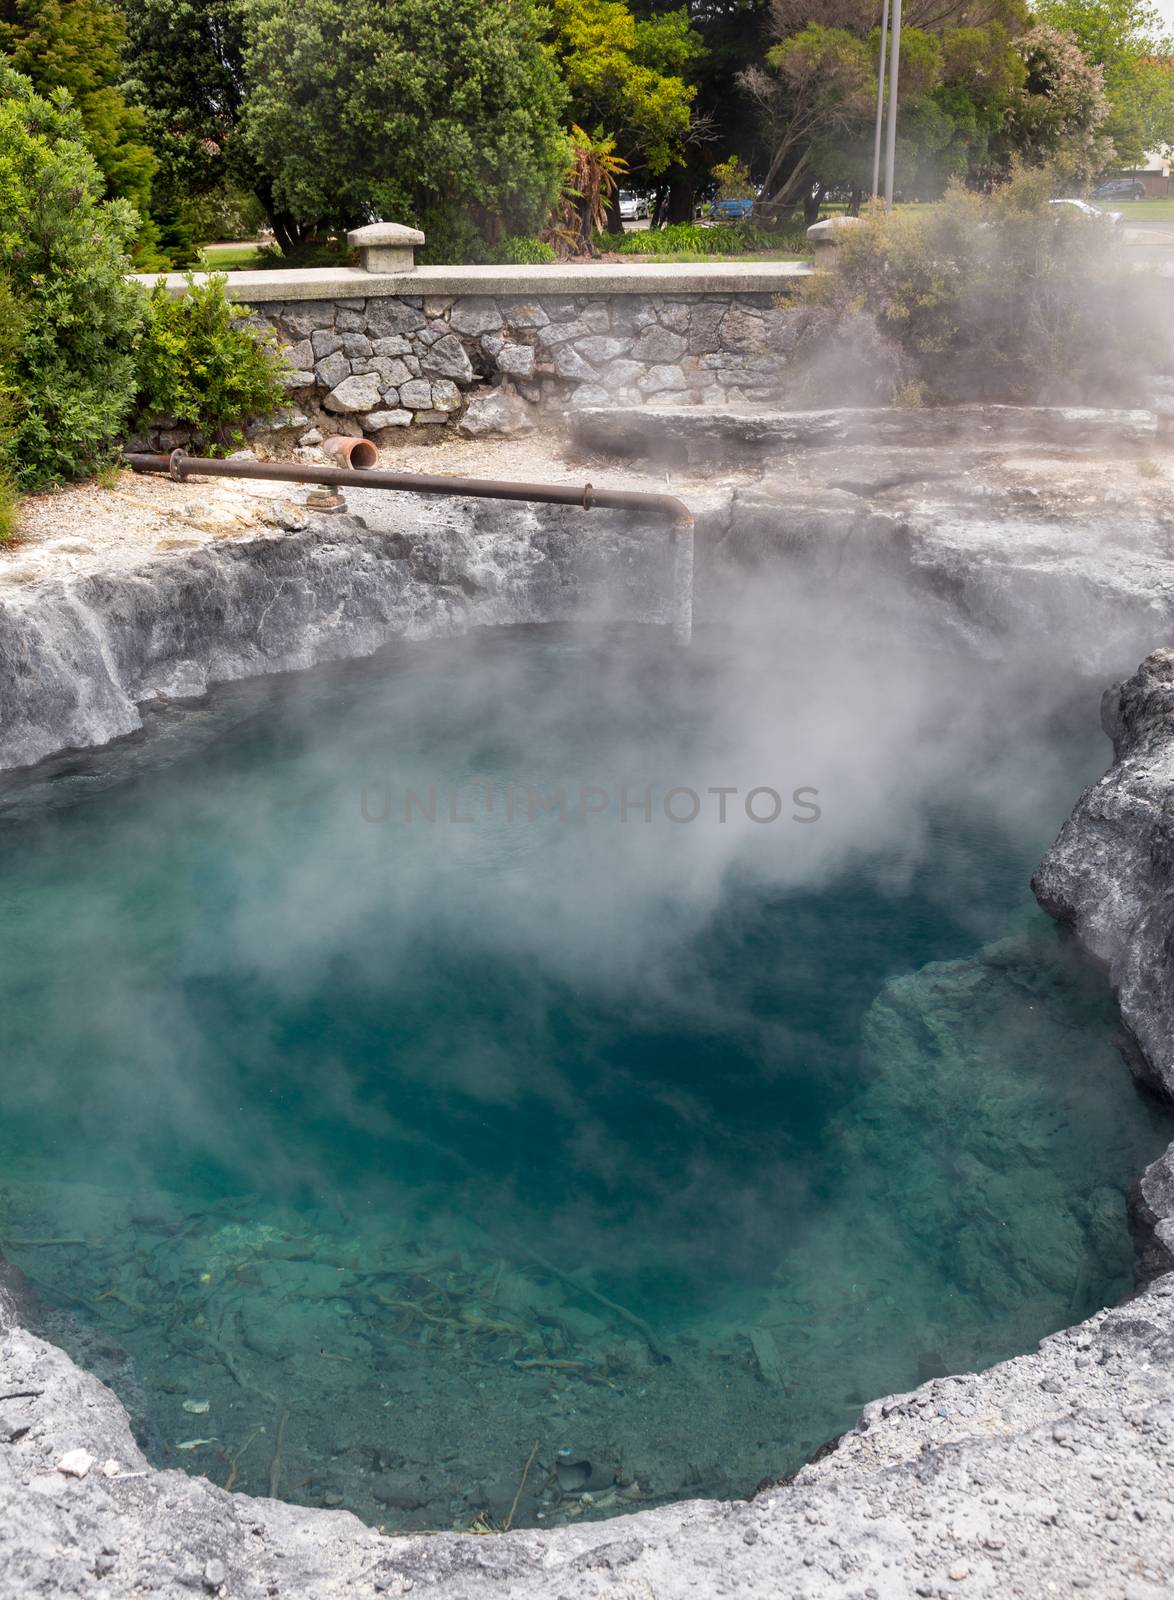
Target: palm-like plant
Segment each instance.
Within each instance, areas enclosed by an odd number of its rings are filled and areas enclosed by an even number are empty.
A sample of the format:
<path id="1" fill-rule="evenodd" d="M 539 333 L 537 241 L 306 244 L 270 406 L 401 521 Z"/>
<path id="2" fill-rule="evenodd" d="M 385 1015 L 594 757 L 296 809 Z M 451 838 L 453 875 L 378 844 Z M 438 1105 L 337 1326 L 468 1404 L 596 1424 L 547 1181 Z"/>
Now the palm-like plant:
<path id="1" fill-rule="evenodd" d="M 609 199 L 615 193 L 619 179 L 629 170 L 625 159 L 615 154 L 616 140 L 614 136 L 605 136 L 599 128 L 591 135 L 574 123 L 569 132 L 569 161 L 564 174 L 562 192 L 542 237 L 564 254 L 597 254 L 592 233 L 605 227 Z"/>

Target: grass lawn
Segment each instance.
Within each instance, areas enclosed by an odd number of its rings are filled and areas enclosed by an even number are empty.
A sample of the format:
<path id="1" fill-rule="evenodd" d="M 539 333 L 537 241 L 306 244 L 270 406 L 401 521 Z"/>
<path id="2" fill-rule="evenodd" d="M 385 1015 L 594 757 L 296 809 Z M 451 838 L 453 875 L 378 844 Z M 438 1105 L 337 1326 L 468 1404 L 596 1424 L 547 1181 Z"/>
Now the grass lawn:
<path id="1" fill-rule="evenodd" d="M 247 243 L 232 243 L 228 244 L 203 246 L 199 252 L 199 267 L 205 270 L 246 270 L 260 265 L 260 246 Z"/>
<path id="2" fill-rule="evenodd" d="M 703 263 L 718 264 L 732 262 L 785 262 L 810 260 L 808 255 L 791 252 L 767 250 L 740 254 L 706 254 L 698 252 L 676 252 L 660 254 L 621 256 L 615 258 L 613 264 L 641 264 Z"/>
<path id="3" fill-rule="evenodd" d="M 1108 197 L 1091 201 L 1101 209 L 1121 211 L 1124 225 L 1152 222 L 1174 223 L 1174 196 L 1157 199 L 1129 200 L 1118 197 Z"/>

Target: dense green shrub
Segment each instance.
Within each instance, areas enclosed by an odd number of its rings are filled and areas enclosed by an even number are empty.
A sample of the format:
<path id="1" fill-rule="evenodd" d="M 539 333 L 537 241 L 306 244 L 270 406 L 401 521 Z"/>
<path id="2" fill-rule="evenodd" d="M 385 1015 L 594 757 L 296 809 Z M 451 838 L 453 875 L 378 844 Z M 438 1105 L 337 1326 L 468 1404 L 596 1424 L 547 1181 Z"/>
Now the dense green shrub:
<path id="1" fill-rule="evenodd" d="M 1159 285 L 1144 274 L 1130 274 L 1112 224 L 1067 205 L 1051 205 L 1056 177 L 1046 169 L 1023 170 L 985 197 L 955 184 L 940 204 L 917 211 L 872 212 L 837 245 L 827 270 L 809 280 L 796 366 L 805 376 L 805 397 L 819 403 L 1007 401 L 1021 403 L 1125 403 L 1145 395 L 1146 380 L 1169 349 L 1170 311 Z"/>
<path id="2" fill-rule="evenodd" d="M 139 426 L 164 418 L 192 425 L 210 447 L 224 447 L 238 441 L 241 423 L 276 411 L 285 395 L 279 380 L 281 362 L 274 335 L 256 330 L 246 309 L 228 302 L 222 277 L 214 277 L 201 284 L 189 279 L 186 293 L 173 298 L 161 283 L 153 289 L 148 300 L 146 324 L 138 352 Z"/>
<path id="3" fill-rule="evenodd" d="M 808 248 L 803 232 L 791 233 L 765 229 L 748 221 L 707 227 L 694 223 L 673 224 L 663 228 L 612 234 L 598 234 L 595 240 L 601 250 L 626 255 L 670 255 L 674 254 L 737 255 L 773 250 L 800 253 Z"/>
<path id="4" fill-rule="evenodd" d="M 138 232 L 139 216 L 125 200 L 102 202 L 102 176 L 85 146 L 81 118 L 62 95 L 50 101 L 35 94 L 29 81 L 0 63 L 0 273 L 7 277 L 23 322 L 22 338 L 10 368 L 12 418 L 7 454 L 18 486 L 27 489 L 82 475 L 106 459 L 132 408 L 136 385 L 134 348 L 144 312 L 142 291 L 126 280 L 129 247 Z"/>
<path id="5" fill-rule="evenodd" d="M 512 236 L 505 239 L 492 250 L 493 264 L 543 265 L 552 263 L 557 259 L 555 251 L 542 240 L 529 236 Z"/>

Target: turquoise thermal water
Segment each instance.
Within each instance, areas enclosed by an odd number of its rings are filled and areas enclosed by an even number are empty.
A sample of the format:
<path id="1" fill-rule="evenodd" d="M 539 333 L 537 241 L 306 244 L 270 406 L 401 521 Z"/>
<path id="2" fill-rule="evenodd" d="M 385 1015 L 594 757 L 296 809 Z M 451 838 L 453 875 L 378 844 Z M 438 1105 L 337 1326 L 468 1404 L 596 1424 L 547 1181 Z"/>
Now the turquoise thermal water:
<path id="1" fill-rule="evenodd" d="M 1024 711 L 988 741 L 958 713 L 976 689 L 913 659 L 881 685 L 863 657 L 839 685 L 785 694 L 712 642 L 681 658 L 656 633 L 523 629 L 388 650 L 367 664 L 225 689 L 206 702 L 152 711 L 144 735 L 11 781 L 0 798 L 1 1239 L 43 1300 L 48 1331 L 120 1390 L 152 1459 L 311 1504 L 345 1505 L 390 1528 L 503 1525 L 537 1441 L 514 1524 L 602 1515 L 688 1494 L 734 1495 L 793 1469 L 874 1396 L 1012 1354 L 1127 1289 L 1131 1262 L 1122 1191 L 1169 1136 L 1168 1121 L 1137 1094 L 1113 1046 L 1115 1016 L 1105 980 L 1032 905 L 1026 882 L 1072 800 L 1106 756 L 1088 709 Z M 983 706 L 1015 688 L 990 679 Z"/>

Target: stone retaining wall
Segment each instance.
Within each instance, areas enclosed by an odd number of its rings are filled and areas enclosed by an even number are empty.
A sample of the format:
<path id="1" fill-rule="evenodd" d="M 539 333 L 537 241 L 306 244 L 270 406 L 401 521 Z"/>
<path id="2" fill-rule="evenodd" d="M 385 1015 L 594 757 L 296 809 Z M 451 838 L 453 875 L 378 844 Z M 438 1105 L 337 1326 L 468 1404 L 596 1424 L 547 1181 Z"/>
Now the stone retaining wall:
<path id="1" fill-rule="evenodd" d="M 386 440 L 410 426 L 458 425 L 469 434 L 526 432 L 540 407 L 547 411 L 653 402 L 689 405 L 768 404 L 778 401 L 795 329 L 795 295 L 808 268 L 794 262 L 601 264 L 538 268 L 414 268 L 391 274 L 352 268 L 228 273 L 225 277 L 228 296 L 251 307 L 259 323 L 274 327 L 287 351 L 290 409 L 266 426 L 326 433 L 361 432 Z M 163 447 L 188 442 L 181 433 L 164 430 L 155 439 Z M 162 280 L 173 294 L 184 294 L 188 280 L 174 274 Z"/>
<path id="2" fill-rule="evenodd" d="M 324 432 L 361 431 L 377 438 L 396 429 L 458 422 L 467 433 L 523 432 L 531 425 L 532 407 L 572 408 L 670 399 L 687 405 L 777 401 L 794 317 L 789 301 L 765 293 L 672 296 L 382 296 L 358 299 L 257 302 L 252 309 L 281 336 L 291 369 L 286 381 L 298 412 Z"/>

